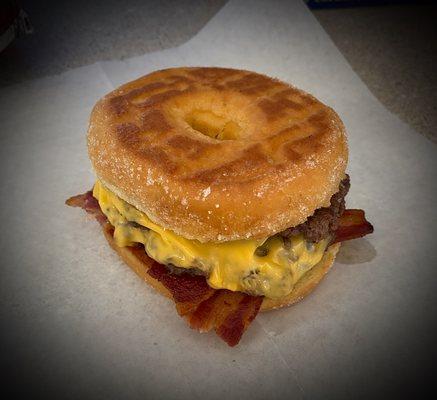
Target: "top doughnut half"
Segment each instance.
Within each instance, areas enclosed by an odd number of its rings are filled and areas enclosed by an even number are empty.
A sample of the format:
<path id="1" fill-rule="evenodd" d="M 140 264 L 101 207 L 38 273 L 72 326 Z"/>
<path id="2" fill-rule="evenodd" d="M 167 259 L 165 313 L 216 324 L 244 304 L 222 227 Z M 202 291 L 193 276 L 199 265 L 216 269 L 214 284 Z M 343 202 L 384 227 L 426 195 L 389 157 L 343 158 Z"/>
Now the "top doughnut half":
<path id="1" fill-rule="evenodd" d="M 123 85 L 101 99 L 92 111 L 88 133 L 88 150 L 95 171 L 102 183 L 120 197 L 143 212 L 154 222 L 186 238 L 205 242 L 267 237 L 303 222 L 318 208 L 329 205 L 330 198 L 337 191 L 346 169 L 348 153 L 345 129 L 337 114 L 312 96 L 286 83 L 249 71 L 220 68 L 173 68 L 155 72 Z"/>

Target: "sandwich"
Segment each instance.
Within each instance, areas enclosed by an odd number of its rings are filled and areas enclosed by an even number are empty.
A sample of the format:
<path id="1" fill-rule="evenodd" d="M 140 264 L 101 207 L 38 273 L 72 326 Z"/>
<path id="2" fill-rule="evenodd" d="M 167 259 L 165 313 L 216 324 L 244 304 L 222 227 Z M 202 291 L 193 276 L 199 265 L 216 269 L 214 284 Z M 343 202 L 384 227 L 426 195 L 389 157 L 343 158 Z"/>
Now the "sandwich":
<path id="1" fill-rule="evenodd" d="M 374 231 L 361 209 L 346 209 L 344 200 L 351 184 L 346 171 L 348 151 L 345 127 L 336 112 L 308 94 L 284 82 L 253 72 L 224 68 L 173 68 L 154 72 L 121 86 L 98 101 L 91 114 L 87 139 L 89 156 L 97 178 L 92 190 L 66 200 L 68 205 L 83 208 L 98 220 L 109 244 L 137 274 L 159 292 L 174 301 L 177 311 L 193 329 L 203 332 L 214 330 L 230 347 L 238 344 L 244 332 L 259 312 L 291 305 L 309 294 L 331 267 L 342 241 L 361 237 Z"/>

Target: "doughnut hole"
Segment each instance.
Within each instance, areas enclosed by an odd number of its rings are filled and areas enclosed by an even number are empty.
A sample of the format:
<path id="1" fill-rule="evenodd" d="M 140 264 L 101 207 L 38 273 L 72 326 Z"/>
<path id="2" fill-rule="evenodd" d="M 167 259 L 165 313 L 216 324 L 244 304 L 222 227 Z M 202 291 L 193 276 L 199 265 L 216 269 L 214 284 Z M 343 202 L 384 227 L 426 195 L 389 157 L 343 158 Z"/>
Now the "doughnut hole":
<path id="1" fill-rule="evenodd" d="M 201 133 L 202 134 L 218 140 L 234 140 L 240 138 L 241 127 L 238 123 L 225 117 L 216 114 L 211 111 L 205 110 L 194 110 L 186 116 L 185 120 L 191 128 Z"/>

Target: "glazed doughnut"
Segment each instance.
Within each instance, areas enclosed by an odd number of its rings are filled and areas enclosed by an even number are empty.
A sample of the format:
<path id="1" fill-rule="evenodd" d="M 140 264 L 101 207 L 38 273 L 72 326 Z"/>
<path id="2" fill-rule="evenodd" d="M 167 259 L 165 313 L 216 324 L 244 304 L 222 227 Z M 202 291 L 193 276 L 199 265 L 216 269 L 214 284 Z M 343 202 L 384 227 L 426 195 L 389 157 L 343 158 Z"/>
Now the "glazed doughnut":
<path id="1" fill-rule="evenodd" d="M 153 222 L 186 238 L 206 242 L 268 237 L 287 228 L 303 223 L 318 208 L 328 206 L 332 195 L 337 191 L 345 173 L 348 153 L 344 126 L 335 112 L 312 96 L 286 83 L 249 71 L 220 68 L 173 68 L 155 72 L 123 85 L 101 99 L 93 109 L 88 132 L 88 147 L 90 158 L 99 180 L 115 194 L 147 215 Z"/>

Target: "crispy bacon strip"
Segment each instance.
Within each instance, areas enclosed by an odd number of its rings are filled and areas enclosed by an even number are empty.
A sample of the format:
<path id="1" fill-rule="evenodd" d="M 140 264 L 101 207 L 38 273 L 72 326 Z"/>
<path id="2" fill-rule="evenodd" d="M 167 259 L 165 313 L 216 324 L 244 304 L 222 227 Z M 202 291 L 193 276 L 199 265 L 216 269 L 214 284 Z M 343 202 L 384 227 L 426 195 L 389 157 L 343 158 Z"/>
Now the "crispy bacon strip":
<path id="1" fill-rule="evenodd" d="M 217 290 L 211 288 L 207 283 L 205 277 L 186 273 L 176 275 L 169 272 L 163 265 L 156 263 L 148 270 L 148 274 L 158 280 L 171 292 L 179 314 L 185 317 L 190 327 L 201 332 L 205 332 L 214 329 L 219 336 L 231 346 L 238 344 L 244 332 L 256 316 L 260 308 L 263 298 L 248 295 L 244 293 L 221 289 Z"/>
<path id="2" fill-rule="evenodd" d="M 98 222 L 102 225 L 106 224 L 108 222 L 107 218 L 103 213 L 97 200 L 93 196 L 91 190 L 83 194 L 81 194 L 71 197 L 65 201 L 66 205 L 74 207 L 79 207 L 83 209 L 88 213 L 95 217 Z"/>
<path id="3" fill-rule="evenodd" d="M 172 274 L 164 265 L 154 262 L 147 272 L 151 276 L 161 282 L 170 292 L 176 305 L 177 312 L 186 319 L 190 327 L 201 332 L 205 332 L 214 329 L 218 335 L 231 346 L 237 345 L 245 331 L 256 316 L 262 303 L 263 297 L 257 297 L 238 292 L 221 289 L 217 291 L 209 286 L 204 276 L 192 275 L 188 273 Z M 92 190 L 83 194 L 71 197 L 65 203 L 70 206 L 83 208 L 86 212 L 94 216 L 105 229 L 110 227 L 108 220 L 101 210 L 97 201 L 92 195 Z M 141 251 L 141 257 L 147 257 L 144 251 Z"/>
<path id="4" fill-rule="evenodd" d="M 201 331 L 207 331 L 214 328 L 217 334 L 232 347 L 238 344 L 243 334 L 258 313 L 263 300 L 262 296 L 254 297 L 241 292 L 232 292 L 228 290 L 221 289 L 215 291 L 214 295 L 200 304 L 198 308 L 187 318 L 190 326 L 194 329 Z"/>
<path id="5" fill-rule="evenodd" d="M 331 244 L 357 238 L 362 237 L 373 232 L 374 228 L 365 218 L 365 214 L 363 210 L 357 209 L 346 209 L 342 215 L 339 220 L 339 227 L 335 232 L 335 236 Z"/>
<path id="6" fill-rule="evenodd" d="M 209 298 L 214 294 L 215 290 L 208 285 L 204 276 L 198 275 L 190 275 L 186 273 L 180 274 L 178 275 L 170 273 L 164 265 L 155 262 L 148 271 L 149 275 L 158 280 L 170 291 L 176 304 L 177 311 L 182 316 L 190 314 L 205 300 Z"/>

